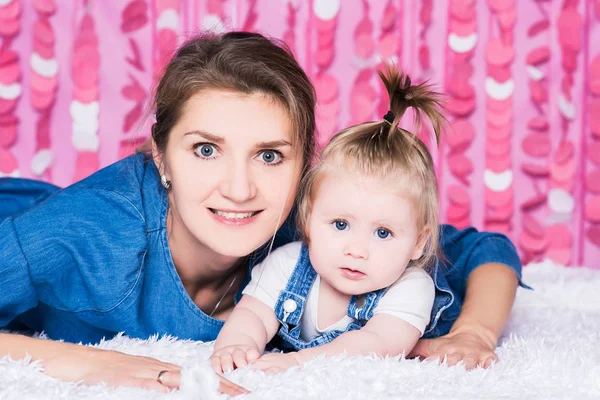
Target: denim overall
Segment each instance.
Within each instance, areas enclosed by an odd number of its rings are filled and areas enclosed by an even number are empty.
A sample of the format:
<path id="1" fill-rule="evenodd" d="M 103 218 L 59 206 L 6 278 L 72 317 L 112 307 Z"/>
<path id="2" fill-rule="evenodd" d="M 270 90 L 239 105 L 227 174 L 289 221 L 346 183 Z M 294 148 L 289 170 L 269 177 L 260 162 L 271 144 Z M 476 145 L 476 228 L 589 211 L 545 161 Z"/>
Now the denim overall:
<path id="1" fill-rule="evenodd" d="M 308 342 L 300 338 L 300 322 L 309 294 L 317 275 L 310 262 L 307 245 L 303 243 L 298 261 L 285 289 L 279 296 L 275 308 L 275 313 L 281 325 L 278 334 L 282 339 L 284 348 L 292 347 L 297 350 L 319 346 L 330 342 L 340 335 L 349 331 L 361 329 L 373 315 L 374 310 L 387 288 L 382 289 L 362 295 L 352 296 L 346 313 L 353 320 L 345 330 L 328 331 Z"/>

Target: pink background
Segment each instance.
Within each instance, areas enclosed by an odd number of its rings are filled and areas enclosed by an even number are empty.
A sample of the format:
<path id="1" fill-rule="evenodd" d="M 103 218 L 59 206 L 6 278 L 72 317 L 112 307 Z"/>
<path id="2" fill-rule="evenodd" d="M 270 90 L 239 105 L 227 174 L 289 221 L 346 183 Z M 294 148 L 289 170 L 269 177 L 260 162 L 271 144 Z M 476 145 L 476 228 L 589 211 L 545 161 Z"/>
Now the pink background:
<path id="1" fill-rule="evenodd" d="M 433 149 L 441 187 L 443 220 L 461 227 L 473 225 L 480 229 L 503 231 L 516 243 L 525 262 L 547 257 L 563 264 L 600 267 L 600 46 L 600 0 L 499 1 L 319 0 L 304 1 L 266 0 L 146 0 L 110 1 L 0 0 L 0 174 L 39 178 L 65 186 L 123 157 L 148 134 L 148 97 L 157 75 L 176 45 L 199 28 L 252 30 L 286 40 L 316 85 L 319 97 L 318 120 L 321 144 L 345 125 L 381 118 L 387 107 L 374 71 L 382 60 L 393 60 L 418 82 L 429 79 L 448 95 L 448 117 L 452 123 L 439 150 Z"/>

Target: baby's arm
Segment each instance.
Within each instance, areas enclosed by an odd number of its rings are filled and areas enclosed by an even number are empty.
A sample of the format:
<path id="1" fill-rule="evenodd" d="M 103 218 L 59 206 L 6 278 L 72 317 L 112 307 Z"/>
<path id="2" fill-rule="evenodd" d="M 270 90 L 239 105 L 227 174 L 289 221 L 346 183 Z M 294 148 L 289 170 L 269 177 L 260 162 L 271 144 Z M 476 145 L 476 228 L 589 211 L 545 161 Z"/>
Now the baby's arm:
<path id="1" fill-rule="evenodd" d="M 291 367 L 300 365 L 320 355 L 331 356 L 345 353 L 349 355 L 369 355 L 374 353 L 381 356 L 396 356 L 402 354 L 408 354 L 413 348 L 421 336 L 421 332 L 411 324 L 397 317 L 382 313 L 374 316 L 362 329 L 343 333 L 331 342 L 320 346 L 301 350 L 297 352 L 287 353 L 271 353 L 264 356 L 253 363 L 253 367 L 269 372 L 279 372 L 284 371 Z"/>
<path id="2" fill-rule="evenodd" d="M 413 348 L 421 336 L 421 332 L 411 324 L 399 318 L 382 313 L 372 317 L 362 329 L 344 333 L 331 342 L 322 346 L 301 350 L 296 355 L 300 364 L 312 359 L 316 356 L 322 354 L 329 356 L 345 353 L 349 355 L 366 355 L 374 353 L 381 356 L 395 356 L 403 354 L 408 354 Z"/>
<path id="3" fill-rule="evenodd" d="M 415 345 L 421 336 L 421 332 L 406 321 L 388 314 L 377 314 L 360 330 L 343 333 L 331 342 L 320 346 L 302 350 L 294 353 L 274 353 L 266 354 L 253 363 L 253 367 L 270 373 L 284 371 L 291 367 L 298 366 L 320 355 L 331 356 L 345 353 L 349 355 L 368 355 L 374 353 L 381 356 L 395 356 L 409 353 Z"/>
<path id="4" fill-rule="evenodd" d="M 211 364 L 214 370 L 219 373 L 225 372 L 244 366 L 260 357 L 266 345 L 275 335 L 279 327 L 279 322 L 276 317 L 274 311 L 261 301 L 249 295 L 244 295 L 232 312 L 217 338 L 211 358 Z"/>
<path id="5" fill-rule="evenodd" d="M 271 372 L 278 372 L 293 366 L 300 365 L 318 355 L 324 354 L 327 356 L 345 353 L 352 355 L 373 353 L 383 356 L 396 356 L 403 353 L 407 355 L 413 349 L 429 322 L 435 295 L 435 287 L 432 280 L 425 271 L 413 269 L 405 273 L 382 297 L 375 308 L 374 315 L 361 330 L 347 332 L 342 334 L 330 343 L 317 347 L 286 354 L 272 353 L 264 356 L 254 363 L 254 367 Z"/>

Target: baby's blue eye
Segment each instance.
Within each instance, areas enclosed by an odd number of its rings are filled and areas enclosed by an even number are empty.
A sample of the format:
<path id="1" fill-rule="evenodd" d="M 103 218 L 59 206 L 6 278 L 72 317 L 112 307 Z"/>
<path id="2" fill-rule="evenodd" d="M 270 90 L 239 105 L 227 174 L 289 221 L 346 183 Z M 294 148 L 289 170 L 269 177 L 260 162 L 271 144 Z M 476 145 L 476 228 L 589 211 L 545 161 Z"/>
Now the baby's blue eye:
<path id="1" fill-rule="evenodd" d="M 376 233 L 379 238 L 384 239 L 388 238 L 390 236 L 390 232 L 386 229 L 379 228 Z"/>
<path id="2" fill-rule="evenodd" d="M 345 221 L 341 220 L 337 220 L 333 222 L 335 229 L 336 229 L 340 231 L 346 230 L 348 226 L 348 223 Z"/>
<path id="3" fill-rule="evenodd" d="M 207 158 L 209 158 L 213 156 L 215 152 L 216 151 L 214 145 L 204 144 L 199 146 L 196 149 L 196 153 L 202 157 Z"/>

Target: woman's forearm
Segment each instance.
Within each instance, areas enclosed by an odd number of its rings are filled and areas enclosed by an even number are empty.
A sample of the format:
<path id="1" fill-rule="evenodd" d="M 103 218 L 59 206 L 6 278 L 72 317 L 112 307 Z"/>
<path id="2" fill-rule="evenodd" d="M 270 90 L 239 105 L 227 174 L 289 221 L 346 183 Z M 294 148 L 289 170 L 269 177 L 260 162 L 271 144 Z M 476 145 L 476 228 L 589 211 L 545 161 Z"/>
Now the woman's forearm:
<path id="1" fill-rule="evenodd" d="M 518 279 L 513 269 L 503 264 L 491 263 L 481 265 L 471 272 L 467 280 L 467 286 L 465 298 L 460 315 L 452 327 L 451 332 L 472 332 L 478 334 L 493 349 L 496 345 L 510 314 L 514 301 L 518 284 Z"/>
<path id="2" fill-rule="evenodd" d="M 25 358 L 27 356 L 31 356 L 33 360 L 39 360 L 54 356 L 68 347 L 75 346 L 71 344 L 41 339 L 33 338 L 17 334 L 0 334 L 0 356 L 10 355 L 11 358 L 16 360 Z"/>

